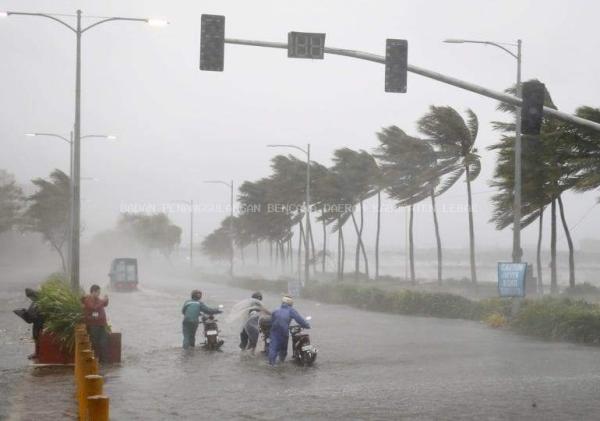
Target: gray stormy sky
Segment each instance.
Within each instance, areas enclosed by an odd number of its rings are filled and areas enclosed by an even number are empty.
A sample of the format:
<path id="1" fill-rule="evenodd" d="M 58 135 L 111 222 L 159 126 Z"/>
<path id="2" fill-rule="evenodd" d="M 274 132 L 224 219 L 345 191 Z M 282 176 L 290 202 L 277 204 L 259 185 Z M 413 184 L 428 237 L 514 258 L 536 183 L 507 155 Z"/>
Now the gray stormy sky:
<path id="1" fill-rule="evenodd" d="M 409 73 L 408 94 L 386 94 L 383 90 L 383 65 L 327 55 L 323 61 L 287 59 L 285 51 L 226 45 L 224 73 L 198 71 L 200 19 L 202 12 L 226 15 L 226 37 L 285 42 L 288 30 L 327 32 L 326 45 L 383 54 L 386 37 L 408 39 L 410 63 L 501 91 L 515 81 L 515 60 L 498 49 L 476 45 L 451 45 L 440 42 L 451 37 L 512 42 L 520 37 L 524 44 L 523 79 L 536 77 L 545 82 L 559 108 L 570 113 L 579 105 L 599 106 L 600 42 L 597 27 L 600 3 L 586 0 L 506 1 L 455 0 L 451 1 L 360 1 L 356 0 L 316 1 L 81 1 L 67 0 L 36 1 L 0 1 L 0 10 L 73 13 L 78 7 L 91 16 L 163 17 L 172 23 L 164 29 L 136 23 L 108 23 L 83 35 L 83 79 L 82 134 L 109 133 L 119 136 L 118 142 L 85 141 L 82 154 L 82 175 L 99 179 L 82 183 L 84 237 L 114 225 L 122 203 L 159 203 L 190 198 L 205 204 L 227 205 L 228 193 L 224 186 L 202 184 L 202 179 L 254 180 L 267 175 L 274 151 L 263 146 L 269 143 L 312 143 L 314 159 L 329 166 L 332 150 L 344 146 L 371 151 L 377 144 L 374 132 L 392 123 L 415 135 L 415 122 L 431 104 L 474 109 L 480 120 L 478 148 L 483 157 L 483 173 L 473 185 L 477 242 L 482 247 L 510 247 L 511 231 L 497 232 L 488 221 L 491 215 L 489 182 L 496 157 L 485 149 L 499 138 L 488 123 L 507 116 L 495 111 L 495 101 Z M 34 131 L 68 133 L 73 122 L 75 36 L 58 24 L 39 18 L 11 17 L 0 20 L 0 110 L 0 166 L 15 174 L 20 183 L 48 174 L 55 167 L 68 170 L 68 146 L 55 139 L 24 138 L 23 133 Z M 468 241 L 466 213 L 454 211 L 466 202 L 466 184 L 460 183 L 439 200 L 442 237 L 446 247 L 464 247 Z M 598 197 L 598 192 L 566 196 L 566 213 L 571 226 L 586 217 L 573 233 L 576 244 L 585 237 L 600 238 L 600 205 L 589 212 Z M 395 246 L 404 240 L 404 211 L 384 214 L 382 244 Z M 431 215 L 425 211 L 416 217 L 417 246 L 426 247 L 434 245 Z M 198 211 L 195 235 L 200 239 L 216 227 L 224 214 Z M 188 215 L 182 212 L 170 215 L 187 233 Z M 524 245 L 535 244 L 535 226 L 524 232 Z M 374 218 L 367 219 L 367 232 L 374 232 Z M 566 246 L 562 230 L 559 235 L 561 249 Z"/>

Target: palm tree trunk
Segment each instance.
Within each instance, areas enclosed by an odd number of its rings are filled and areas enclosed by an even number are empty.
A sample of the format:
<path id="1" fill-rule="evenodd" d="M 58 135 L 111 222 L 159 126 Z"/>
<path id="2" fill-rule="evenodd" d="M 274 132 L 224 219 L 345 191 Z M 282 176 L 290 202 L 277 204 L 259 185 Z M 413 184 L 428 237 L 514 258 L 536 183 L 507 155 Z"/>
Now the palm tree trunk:
<path id="1" fill-rule="evenodd" d="M 342 229 L 342 227 L 340 227 L 340 231 L 342 234 L 342 268 L 341 275 L 342 275 L 341 279 L 342 281 L 344 280 L 344 276 L 346 260 L 346 244 L 344 240 L 344 232 Z"/>
<path id="2" fill-rule="evenodd" d="M 62 246 L 59 246 L 51 242 L 51 244 L 55 249 L 59 255 L 61 262 L 61 266 L 64 274 L 68 275 L 68 274 L 66 266 L 66 262 L 63 251 L 62 250 Z"/>
<path id="3" fill-rule="evenodd" d="M 286 267 L 286 259 L 285 246 L 284 241 L 280 241 L 279 244 L 281 251 L 280 253 L 282 258 L 281 261 L 281 269 L 283 273 L 285 273 Z"/>
<path id="4" fill-rule="evenodd" d="M 290 273 L 292 274 L 294 273 L 293 264 L 293 253 L 292 240 L 292 236 L 290 236 L 287 242 L 287 252 L 289 260 L 289 265 Z"/>
<path id="5" fill-rule="evenodd" d="M 556 243 L 556 235 L 557 237 L 556 228 L 556 200 L 554 198 L 551 205 L 551 293 L 555 295 L 558 291 L 557 280 Z"/>
<path id="6" fill-rule="evenodd" d="M 364 214 L 363 201 L 361 201 L 360 204 L 360 245 L 362 252 L 363 257 L 365 266 L 365 272 L 367 280 L 371 279 L 370 278 L 369 273 L 369 269 L 368 260 L 364 243 L 362 240 L 363 229 L 364 223 Z"/>
<path id="7" fill-rule="evenodd" d="M 304 243 L 304 231 L 302 221 L 300 221 L 299 224 L 299 241 L 297 257 L 297 262 L 298 269 L 299 279 L 302 279 L 302 270 L 303 266 L 302 261 L 302 247 Z"/>
<path id="8" fill-rule="evenodd" d="M 380 233 L 381 223 L 380 225 L 381 201 L 381 191 L 378 191 L 377 196 L 377 229 L 376 233 L 375 252 L 375 280 L 379 280 L 379 253 Z"/>
<path id="9" fill-rule="evenodd" d="M 569 250 L 569 286 L 574 288 L 575 284 L 575 271 L 574 250 L 573 243 L 565 216 L 563 202 L 560 194 L 558 197 L 558 202 L 562 224 L 568 244 Z"/>
<path id="10" fill-rule="evenodd" d="M 269 244 L 270 252 L 269 257 L 270 255 L 270 266 L 272 269 L 273 265 L 273 241 L 271 240 L 269 240 Z"/>
<path id="11" fill-rule="evenodd" d="M 272 260 L 273 254 L 273 241 L 270 242 L 271 250 L 271 268 L 276 268 L 279 262 L 279 247 L 277 246 L 277 242 L 275 245 L 275 263 L 273 266 L 273 258 Z"/>
<path id="12" fill-rule="evenodd" d="M 442 286 L 442 251 L 441 240 L 437 215 L 437 212 L 434 192 L 432 190 L 431 196 L 433 217 L 435 230 L 437 249 L 437 276 L 438 284 Z"/>
<path id="13" fill-rule="evenodd" d="M 245 261 L 244 246 L 242 245 L 240 245 L 240 254 L 242 262 L 242 265 L 245 265 Z"/>
<path id="14" fill-rule="evenodd" d="M 415 272 L 414 251 L 413 225 L 414 219 L 414 212 L 413 205 L 410 206 L 409 227 L 409 253 L 410 267 L 411 283 L 416 284 Z"/>
<path id="15" fill-rule="evenodd" d="M 312 262 L 313 269 L 313 273 L 317 272 L 316 266 L 315 249 L 314 239 L 312 229 L 312 224 L 309 219 L 308 227 L 308 231 L 311 248 Z"/>
<path id="16" fill-rule="evenodd" d="M 475 247 L 474 228 L 472 206 L 472 197 L 470 177 L 470 172 L 468 164 L 465 165 L 466 173 L 466 180 L 468 196 L 468 206 L 469 228 L 470 259 L 471 275 L 471 279 L 472 283 L 477 283 L 476 267 L 475 260 Z"/>
<path id="17" fill-rule="evenodd" d="M 537 262 L 537 270 L 538 294 L 543 295 L 542 265 L 541 260 L 541 251 L 543 228 L 543 217 L 544 209 L 543 205 L 540 209 L 539 218 L 539 226 L 537 248 L 536 256 Z"/>
<path id="18" fill-rule="evenodd" d="M 360 271 L 360 238 L 359 229 L 353 212 L 352 211 L 351 216 L 351 217 L 355 231 L 357 236 L 357 240 L 355 250 L 355 280 L 358 280 Z"/>
<path id="19" fill-rule="evenodd" d="M 256 261 L 257 265 L 260 265 L 260 258 L 259 245 L 259 241 L 257 240 L 255 241 L 256 253 Z"/>
<path id="20" fill-rule="evenodd" d="M 341 280 L 341 275 L 340 277 L 341 271 L 341 226 L 339 225 L 340 219 L 339 217 L 337 220 L 338 224 L 338 228 L 337 255 L 337 281 Z"/>
<path id="21" fill-rule="evenodd" d="M 354 225 L 357 236 L 357 241 L 355 253 L 355 277 L 357 281 L 360 273 L 360 257 L 361 251 L 363 256 L 363 260 L 365 264 L 365 273 L 368 280 L 369 276 L 368 262 L 366 254 L 364 245 L 362 241 L 362 225 L 360 228 L 358 225 L 355 218 L 354 213 L 351 213 L 352 220 Z M 361 201 L 361 226 L 362 224 L 362 203 Z"/>
<path id="22" fill-rule="evenodd" d="M 323 212 L 322 210 L 322 216 L 323 222 L 322 220 L 323 230 L 323 243 L 322 264 L 322 272 L 325 273 L 326 269 L 327 246 L 326 224 Z"/>

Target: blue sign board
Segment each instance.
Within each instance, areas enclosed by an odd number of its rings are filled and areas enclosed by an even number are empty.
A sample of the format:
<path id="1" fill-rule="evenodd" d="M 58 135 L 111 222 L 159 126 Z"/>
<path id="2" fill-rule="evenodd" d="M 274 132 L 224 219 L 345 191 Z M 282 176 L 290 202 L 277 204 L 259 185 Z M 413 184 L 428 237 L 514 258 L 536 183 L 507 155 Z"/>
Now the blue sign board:
<path id="1" fill-rule="evenodd" d="M 527 263 L 521 263 L 499 262 L 498 265 L 498 289 L 500 297 L 525 297 L 525 281 L 527 269 Z"/>

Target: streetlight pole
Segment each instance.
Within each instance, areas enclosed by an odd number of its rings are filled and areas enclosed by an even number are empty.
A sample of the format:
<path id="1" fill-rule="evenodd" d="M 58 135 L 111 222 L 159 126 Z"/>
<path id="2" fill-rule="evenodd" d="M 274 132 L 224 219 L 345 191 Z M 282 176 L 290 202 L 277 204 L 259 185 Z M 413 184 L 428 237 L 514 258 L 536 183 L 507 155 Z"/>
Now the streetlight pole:
<path id="1" fill-rule="evenodd" d="M 212 184 L 222 184 L 230 188 L 230 209 L 229 232 L 230 246 L 231 250 L 230 261 L 230 277 L 233 278 L 234 274 L 234 229 L 233 225 L 234 219 L 234 183 L 232 179 L 229 183 L 221 180 L 207 180 L 203 183 Z"/>
<path id="2" fill-rule="evenodd" d="M 304 242 L 305 246 L 304 276 L 304 281 L 302 286 L 304 286 L 308 283 L 309 277 L 309 265 L 310 261 L 309 252 L 309 238 L 310 216 L 310 162 L 311 164 L 310 155 L 310 142 L 305 149 L 302 148 L 296 145 L 286 144 L 277 144 L 267 145 L 267 147 L 280 147 L 293 148 L 302 151 L 306 155 L 307 159 L 306 184 L 305 212 L 306 216 L 306 229 Z"/>
<path id="3" fill-rule="evenodd" d="M 518 104 L 515 108 L 516 117 L 515 132 L 514 161 L 515 166 L 514 173 L 515 180 L 514 185 L 513 216 L 513 239 L 512 262 L 521 262 L 522 256 L 520 219 L 521 221 L 522 185 L 522 146 L 521 123 L 521 108 Z M 522 41 L 519 39 L 516 44 L 505 44 L 513 47 L 517 47 L 517 54 L 498 43 L 488 41 L 484 41 L 457 39 L 448 39 L 443 42 L 450 43 L 471 43 L 489 45 L 499 48 L 503 50 L 517 60 L 516 91 L 516 97 L 521 98 L 522 96 L 521 74 L 522 52 Z"/>
<path id="4" fill-rule="evenodd" d="M 80 199 L 80 154 L 81 132 L 81 39 L 83 34 L 87 31 L 101 24 L 112 21 L 127 21 L 144 22 L 156 26 L 163 26 L 169 23 L 167 22 L 154 19 L 140 18 L 111 17 L 105 18 L 93 23 L 86 27 L 82 27 L 82 14 L 81 10 L 77 10 L 76 15 L 76 26 L 74 27 L 54 15 L 42 13 L 16 12 L 0 12 L 0 17 L 21 16 L 32 16 L 50 19 L 66 27 L 76 35 L 76 61 L 75 94 L 75 115 L 73 149 L 73 172 L 72 176 L 73 192 L 73 227 L 71 247 L 71 270 L 70 277 L 73 290 L 78 291 L 80 287 L 79 277 L 80 273 L 80 210 L 81 206 Z"/>

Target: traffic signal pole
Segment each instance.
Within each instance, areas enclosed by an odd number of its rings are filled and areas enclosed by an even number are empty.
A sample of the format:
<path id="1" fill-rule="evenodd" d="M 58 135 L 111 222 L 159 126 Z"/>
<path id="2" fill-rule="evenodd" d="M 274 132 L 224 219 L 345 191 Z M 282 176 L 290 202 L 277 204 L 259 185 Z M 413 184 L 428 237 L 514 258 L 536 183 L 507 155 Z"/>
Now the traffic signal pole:
<path id="1" fill-rule="evenodd" d="M 408 71 L 428 78 L 485 96 L 516 107 L 521 107 L 523 101 L 519 97 L 496 91 L 468 82 L 430 70 L 408 64 Z M 324 47 L 324 53 L 343 56 L 384 64 L 386 57 L 370 53 L 353 50 L 343 49 L 331 47 Z M 560 120 L 572 123 L 592 129 L 600 132 L 600 124 L 592 121 L 588 120 L 557 110 L 544 106 L 543 111 L 545 115 L 550 115 Z M 249 40 L 229 38 L 225 38 L 224 43 L 230 44 L 283 49 L 288 50 L 288 43 L 270 42 Z"/>

